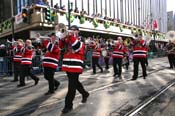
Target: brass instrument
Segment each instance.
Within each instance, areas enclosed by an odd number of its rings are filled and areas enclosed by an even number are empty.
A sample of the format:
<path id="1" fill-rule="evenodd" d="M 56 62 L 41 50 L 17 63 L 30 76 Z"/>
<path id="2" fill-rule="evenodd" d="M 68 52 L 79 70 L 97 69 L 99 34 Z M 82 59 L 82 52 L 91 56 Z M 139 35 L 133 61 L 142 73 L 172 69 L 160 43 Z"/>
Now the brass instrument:
<path id="1" fill-rule="evenodd" d="M 166 48 L 166 52 L 169 54 L 175 54 L 175 31 L 169 31 L 168 33 L 167 31 L 166 38 L 167 39 L 169 40 L 168 46 L 167 44 Z"/>
<path id="2" fill-rule="evenodd" d="M 175 43 L 175 31 L 170 31 L 166 33 L 166 39 L 167 39 L 172 42 Z"/>
<path id="3" fill-rule="evenodd" d="M 60 24 L 56 25 L 55 30 L 57 38 L 57 39 L 64 40 L 68 37 L 66 36 L 70 36 L 68 35 L 73 34 L 71 32 L 73 31 L 67 30 L 67 29 L 66 25 L 62 23 L 58 23 Z M 62 49 L 65 54 L 68 50 L 68 48 L 69 44 L 62 44 L 64 45 L 63 49 Z"/>
<path id="4" fill-rule="evenodd" d="M 69 32 L 72 32 L 69 30 L 67 30 L 67 28 L 65 24 L 61 23 L 57 24 L 59 25 L 56 25 L 55 29 L 56 35 L 58 39 L 62 39 L 67 38 L 65 37 L 69 35 Z"/>
<path id="5" fill-rule="evenodd" d="M 151 41 L 151 37 L 148 35 L 146 36 L 143 37 L 143 38 L 145 41 L 147 46 L 149 46 Z"/>
<path id="6" fill-rule="evenodd" d="M 125 46 L 129 46 L 131 43 L 131 39 L 130 38 L 126 38 L 124 41 L 124 44 Z"/>

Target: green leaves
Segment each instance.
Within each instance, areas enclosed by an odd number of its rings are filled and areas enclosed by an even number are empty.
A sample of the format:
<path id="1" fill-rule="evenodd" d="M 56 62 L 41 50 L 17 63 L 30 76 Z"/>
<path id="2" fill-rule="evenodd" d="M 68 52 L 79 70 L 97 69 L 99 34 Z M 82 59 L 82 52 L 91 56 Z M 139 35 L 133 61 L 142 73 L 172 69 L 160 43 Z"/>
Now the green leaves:
<path id="1" fill-rule="evenodd" d="M 98 27 L 98 23 L 96 19 L 92 19 L 94 20 L 92 22 L 95 28 Z"/>
<path id="2" fill-rule="evenodd" d="M 104 25 L 105 29 L 109 28 L 110 26 L 110 22 L 106 21 L 105 20 Z"/>
<path id="3" fill-rule="evenodd" d="M 70 22 L 72 23 L 74 21 L 75 17 L 74 15 L 70 15 Z M 66 19 L 69 20 L 69 17 L 67 12 L 66 15 Z"/>
<path id="4" fill-rule="evenodd" d="M 81 16 L 80 19 L 80 24 L 84 24 L 85 22 L 85 17 Z"/>

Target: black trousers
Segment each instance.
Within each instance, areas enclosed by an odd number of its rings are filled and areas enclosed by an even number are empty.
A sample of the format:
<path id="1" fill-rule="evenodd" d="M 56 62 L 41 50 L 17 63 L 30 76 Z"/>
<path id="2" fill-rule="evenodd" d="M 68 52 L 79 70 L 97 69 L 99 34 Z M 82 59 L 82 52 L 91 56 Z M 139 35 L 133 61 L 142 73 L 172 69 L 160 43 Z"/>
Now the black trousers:
<path id="1" fill-rule="evenodd" d="M 54 75 L 56 70 L 52 68 L 46 67 L 44 67 L 44 77 L 48 82 L 49 88 L 49 92 L 54 92 L 55 85 L 56 86 L 60 84 L 60 82 L 55 79 L 54 80 Z"/>
<path id="2" fill-rule="evenodd" d="M 139 63 L 141 63 L 142 71 L 143 78 L 144 77 L 148 76 L 147 75 L 145 62 L 146 60 L 146 58 L 135 58 L 133 59 L 134 63 L 134 72 L 133 79 L 137 79 L 138 77 L 138 73 Z"/>
<path id="3" fill-rule="evenodd" d="M 105 69 L 109 69 L 109 57 L 105 57 Z"/>
<path id="4" fill-rule="evenodd" d="M 32 75 L 31 69 L 32 69 L 31 65 L 21 65 L 20 79 L 20 83 L 21 85 L 25 85 L 25 77 L 28 76 L 29 76 L 35 81 L 39 80 L 38 76 L 37 78 L 33 73 Z"/>
<path id="5" fill-rule="evenodd" d="M 145 63 L 148 67 L 148 57 L 146 57 L 145 62 Z"/>
<path id="6" fill-rule="evenodd" d="M 68 90 L 65 100 L 65 108 L 72 108 L 73 106 L 73 101 L 75 97 L 76 93 L 76 89 L 77 90 L 83 95 L 87 94 L 88 93 L 84 88 L 82 84 L 80 83 L 79 78 L 79 73 L 71 73 L 67 72 L 68 82 Z"/>
<path id="7" fill-rule="evenodd" d="M 113 63 L 114 75 L 116 75 L 121 76 L 122 70 L 122 58 L 113 58 Z"/>
<path id="8" fill-rule="evenodd" d="M 14 81 L 18 81 L 18 76 L 20 76 L 21 64 L 20 62 L 14 62 Z"/>
<path id="9" fill-rule="evenodd" d="M 99 70 L 103 71 L 102 67 L 100 66 L 98 62 L 99 58 L 92 58 L 92 61 L 93 73 L 96 73 L 96 65 L 101 69 Z"/>
<path id="10" fill-rule="evenodd" d="M 174 68 L 173 67 L 175 68 L 175 55 L 173 54 L 168 54 L 168 59 L 170 66 L 170 68 Z"/>

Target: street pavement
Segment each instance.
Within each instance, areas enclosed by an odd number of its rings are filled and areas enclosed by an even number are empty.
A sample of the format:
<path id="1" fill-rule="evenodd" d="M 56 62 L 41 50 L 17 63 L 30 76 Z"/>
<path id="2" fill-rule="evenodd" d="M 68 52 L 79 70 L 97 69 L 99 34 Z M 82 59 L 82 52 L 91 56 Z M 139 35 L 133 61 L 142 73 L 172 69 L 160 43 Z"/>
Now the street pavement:
<path id="1" fill-rule="evenodd" d="M 73 111 L 72 111 L 64 116 L 122 116 L 124 115 L 140 103 L 155 93 L 160 89 L 165 86 L 171 81 L 175 80 L 175 69 L 168 69 L 169 66 L 167 58 L 158 58 L 149 60 L 149 66 L 147 67 L 148 71 L 148 76 L 145 80 L 141 77 L 134 81 L 130 80 L 132 76 L 133 72 L 133 64 L 130 65 L 129 70 L 123 69 L 123 74 L 122 79 L 118 79 L 113 77 L 113 70 L 111 66 L 108 71 L 100 72 L 95 75 L 91 75 L 92 71 L 91 69 L 84 70 L 84 74 L 80 75 L 80 80 L 83 84 L 85 88 L 89 91 L 90 95 L 88 99 L 87 103 L 83 104 L 81 102 L 81 96 L 77 91 L 76 97 L 74 103 Z M 43 95 L 48 91 L 48 86 L 47 82 L 43 77 L 43 75 L 39 75 L 40 81 L 38 85 L 34 87 L 34 81 L 30 79 L 27 79 L 27 86 L 20 88 L 16 88 L 17 82 L 14 83 L 10 82 L 13 78 L 12 77 L 8 77 L 0 80 L 0 116 L 58 116 L 62 115 L 61 112 L 64 106 L 64 99 L 67 92 L 67 80 L 65 72 L 57 72 L 54 77 L 62 83 L 54 95 L 50 96 Z M 139 75 L 141 75 L 143 71 L 139 70 Z M 158 114 L 154 116 L 159 116 Z"/>
<path id="2" fill-rule="evenodd" d="M 175 109 L 174 111 L 175 107 L 175 86 L 171 87 L 171 88 L 156 99 L 150 104 L 137 114 L 144 116 L 174 116 L 175 114 Z"/>

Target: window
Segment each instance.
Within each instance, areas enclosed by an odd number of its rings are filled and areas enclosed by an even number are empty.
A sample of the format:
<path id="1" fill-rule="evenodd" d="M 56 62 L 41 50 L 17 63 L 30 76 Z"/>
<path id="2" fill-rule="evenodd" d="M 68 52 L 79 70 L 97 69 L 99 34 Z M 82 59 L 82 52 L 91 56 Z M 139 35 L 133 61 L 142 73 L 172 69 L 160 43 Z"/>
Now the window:
<path id="1" fill-rule="evenodd" d="M 101 0 L 97 0 L 97 13 L 100 13 L 101 15 L 101 3 L 102 1 Z"/>
<path id="2" fill-rule="evenodd" d="M 88 14 L 88 0 L 83 0 L 83 4 L 84 12 L 85 10 Z"/>
<path id="3" fill-rule="evenodd" d="M 94 5 L 93 4 L 93 0 L 89 0 L 89 15 L 92 15 L 93 13 L 93 9 Z"/>
<path id="4" fill-rule="evenodd" d="M 81 10 L 82 12 L 82 0 L 77 0 L 77 6 L 80 12 Z"/>

